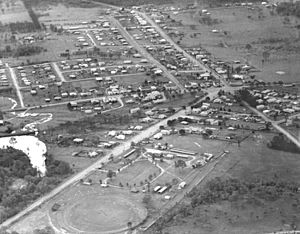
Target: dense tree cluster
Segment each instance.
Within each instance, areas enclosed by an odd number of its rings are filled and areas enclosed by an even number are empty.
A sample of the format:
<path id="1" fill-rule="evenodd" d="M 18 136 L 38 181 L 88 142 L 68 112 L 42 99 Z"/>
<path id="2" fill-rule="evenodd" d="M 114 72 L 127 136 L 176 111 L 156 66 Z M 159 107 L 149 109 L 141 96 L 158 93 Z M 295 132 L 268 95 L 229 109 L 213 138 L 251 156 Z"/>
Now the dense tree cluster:
<path id="1" fill-rule="evenodd" d="M 235 98 L 239 101 L 243 101 L 247 102 L 250 106 L 255 107 L 257 106 L 257 101 L 256 97 L 255 97 L 249 92 L 250 91 L 246 89 L 242 89 L 240 90 L 236 93 L 236 97 Z"/>
<path id="2" fill-rule="evenodd" d="M 285 193 L 297 193 L 298 189 L 298 185 L 293 183 L 284 182 L 279 180 L 260 180 L 248 182 L 230 178 L 225 180 L 218 177 L 208 182 L 204 190 L 197 187 L 192 190 L 188 195 L 191 199 L 191 206 L 194 207 L 204 204 L 212 204 L 221 201 L 233 201 L 237 200 L 242 197 L 251 195 L 251 196 L 267 201 L 274 201 L 284 196 Z"/>
<path id="3" fill-rule="evenodd" d="M 36 54 L 40 53 L 44 50 L 43 48 L 39 46 L 27 45 L 22 45 L 18 47 L 17 47 L 15 51 L 14 52 L 14 57 L 30 56 Z"/>
<path id="4" fill-rule="evenodd" d="M 298 184 L 291 182 L 279 180 L 275 177 L 269 180 L 263 180 L 243 181 L 238 179 L 230 178 L 229 179 L 217 177 L 208 182 L 204 188 L 200 186 L 195 187 L 188 195 L 188 199 L 183 203 L 177 205 L 160 218 L 153 227 L 156 231 L 160 231 L 174 220 L 181 220 L 185 217 L 192 216 L 196 217 L 201 209 L 203 209 L 203 205 L 208 205 L 224 201 L 234 202 L 240 200 L 251 202 L 256 202 L 260 204 L 264 201 L 274 202 L 275 201 L 282 198 L 289 197 L 298 193 Z"/>
<path id="5" fill-rule="evenodd" d="M 37 15 L 35 13 L 32 8 L 35 5 L 32 5 L 32 1 L 30 0 L 23 0 L 23 3 L 28 12 L 29 16 L 30 16 L 32 21 L 34 25 L 36 30 L 41 30 L 41 26 L 38 19 Z"/>
<path id="6" fill-rule="evenodd" d="M 21 33 L 29 33 L 34 32 L 36 31 L 35 27 L 32 22 L 25 21 L 23 22 L 13 22 L 6 24 L 2 24 L 0 21 L 0 32 L 12 32 L 14 35 L 16 32 Z"/>
<path id="7" fill-rule="evenodd" d="M 7 149 L 0 149 L 0 207 L 2 207 L 0 214 L 0 223 L 19 212 L 23 208 L 43 194 L 48 192 L 61 182 L 63 176 L 70 174 L 71 170 L 69 166 L 66 162 L 55 160 L 49 155 L 46 156 L 47 175 L 43 177 L 38 177 L 38 171 L 32 167 L 28 158 L 23 152 L 12 148 Z M 12 187 L 13 183 L 18 179 L 20 179 L 24 182 L 24 186 L 16 189 Z"/>
<path id="8" fill-rule="evenodd" d="M 286 16 L 293 16 L 300 17 L 300 2 L 298 1 L 294 2 L 282 2 L 277 6 L 276 10 L 278 14 Z"/>
<path id="9" fill-rule="evenodd" d="M 276 150 L 280 150 L 288 152 L 296 153 L 300 153 L 300 148 L 295 144 L 284 136 L 283 134 L 279 134 L 278 136 L 274 136 L 273 138 L 268 145 L 268 147 Z"/>

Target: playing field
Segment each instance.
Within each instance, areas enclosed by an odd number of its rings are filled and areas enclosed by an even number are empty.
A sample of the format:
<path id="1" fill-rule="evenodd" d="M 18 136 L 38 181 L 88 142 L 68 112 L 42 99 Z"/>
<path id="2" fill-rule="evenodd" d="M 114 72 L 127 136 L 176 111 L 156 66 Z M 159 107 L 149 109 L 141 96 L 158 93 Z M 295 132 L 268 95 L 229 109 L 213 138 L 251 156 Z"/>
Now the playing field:
<path id="1" fill-rule="evenodd" d="M 142 160 L 144 161 L 138 161 L 136 162 L 132 165 L 126 168 L 118 174 L 116 178 L 113 178 L 111 182 L 110 183 L 117 185 L 121 183 L 124 185 L 128 184 L 132 185 L 136 184 L 137 186 L 141 185 L 141 182 L 145 183 L 145 179 L 149 181 L 149 176 L 152 175 L 154 179 L 153 173 L 154 174 L 159 176 L 160 170 L 160 169 L 151 163 L 147 160 Z"/>
<path id="2" fill-rule="evenodd" d="M 130 196 L 121 193 L 107 192 L 110 188 L 102 188 L 94 186 L 93 187 L 81 185 L 72 196 L 62 198 L 61 208 L 55 212 L 50 212 L 53 224 L 59 229 L 63 228 L 70 233 L 88 233 L 92 234 L 111 233 L 117 233 L 124 231 L 128 228 L 128 222 L 131 222 L 132 226 L 139 224 L 147 215 L 147 211 L 137 200 Z"/>

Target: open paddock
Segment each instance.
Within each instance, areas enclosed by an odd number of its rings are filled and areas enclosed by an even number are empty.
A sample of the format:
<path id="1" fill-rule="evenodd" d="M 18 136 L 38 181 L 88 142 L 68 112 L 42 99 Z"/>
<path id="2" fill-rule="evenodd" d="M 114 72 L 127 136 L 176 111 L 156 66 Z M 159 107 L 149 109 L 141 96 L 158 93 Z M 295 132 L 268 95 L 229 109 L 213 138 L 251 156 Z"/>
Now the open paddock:
<path id="1" fill-rule="evenodd" d="M 0 21 L 2 24 L 6 24 L 20 22 L 31 22 L 31 19 L 22 1 L 21 0 L 13 1 L 5 0 L 0 3 L 0 6 L 2 10 L 2 14 L 0 16 Z"/>
<path id="2" fill-rule="evenodd" d="M 66 6 L 62 4 L 58 4 L 56 5 L 50 5 L 49 7 L 45 8 L 46 7 L 37 9 L 37 12 L 41 14 L 41 16 L 39 20 L 47 25 L 53 24 L 57 25 L 61 24 L 64 25 L 68 25 L 76 23 L 80 23 L 86 21 L 97 20 L 99 16 L 99 12 L 100 14 L 105 9 L 96 7 L 90 8 L 86 8 L 74 7 Z"/>
<path id="3" fill-rule="evenodd" d="M 44 39 L 45 40 L 39 41 L 34 43 L 34 46 L 39 46 L 44 48 L 44 49 L 41 53 L 32 55 L 30 56 L 25 56 L 10 58 L 6 58 L 5 61 L 6 61 L 12 66 L 21 66 L 25 65 L 29 63 L 32 64 L 38 64 L 44 62 L 50 62 L 59 61 L 65 58 L 61 57 L 61 53 L 64 53 L 68 49 L 71 53 L 78 50 L 78 47 L 75 46 L 76 42 L 76 38 L 75 35 L 69 34 L 57 34 L 51 33 L 51 34 Z M 75 55 L 71 55 L 71 57 L 76 57 Z"/>

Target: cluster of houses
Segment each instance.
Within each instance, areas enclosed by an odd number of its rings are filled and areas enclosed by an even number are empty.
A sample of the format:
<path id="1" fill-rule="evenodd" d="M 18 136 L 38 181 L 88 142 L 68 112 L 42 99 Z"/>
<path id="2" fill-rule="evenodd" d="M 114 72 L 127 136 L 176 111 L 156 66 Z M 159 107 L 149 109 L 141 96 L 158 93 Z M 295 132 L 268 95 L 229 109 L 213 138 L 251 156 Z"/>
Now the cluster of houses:
<path id="1" fill-rule="evenodd" d="M 130 22 L 130 27 L 129 24 L 126 28 L 131 34 L 135 40 L 140 41 L 147 42 L 147 44 L 158 45 L 167 43 L 166 42 L 166 40 L 162 38 L 160 34 L 150 25 L 149 25 L 147 21 L 140 16 L 134 12 L 130 12 L 133 14 L 126 16 L 131 19 Z"/>
<path id="2" fill-rule="evenodd" d="M 98 113 L 110 109 L 113 104 L 117 104 L 118 102 L 118 100 L 116 98 L 112 97 L 106 97 L 102 98 L 94 98 L 90 100 L 89 99 L 85 100 L 81 100 L 73 101 L 69 102 L 68 106 L 71 110 L 76 111 L 80 111 L 85 113 L 86 114 Z"/>
<path id="3" fill-rule="evenodd" d="M 260 90 L 254 89 L 255 90 L 251 90 L 252 95 L 256 98 L 257 105 L 256 108 L 257 109 L 261 111 L 266 115 L 271 116 L 273 117 L 282 115 L 287 116 L 291 114 L 292 114 L 300 112 L 300 95 L 292 94 L 288 92 L 281 92 L 274 90 L 268 89 L 264 89 Z"/>
<path id="4" fill-rule="evenodd" d="M 44 64 L 37 64 L 30 66 L 23 67 L 21 66 L 17 67 L 16 72 L 16 74 L 20 82 L 26 86 L 31 86 L 38 87 L 41 89 L 46 89 L 45 84 L 54 83 L 59 81 L 59 80 L 51 64 L 47 63 L 42 63 Z"/>
<path id="5" fill-rule="evenodd" d="M 77 36 L 77 43 L 75 43 L 75 47 L 86 47 L 90 46 L 90 43 L 88 38 L 84 35 L 79 35 L 81 36 Z M 78 33 L 80 33 L 79 31 Z"/>
<path id="6" fill-rule="evenodd" d="M 97 58 L 93 57 L 95 58 L 87 57 L 89 58 L 81 58 L 74 60 L 65 61 L 61 61 L 59 64 L 60 68 L 64 71 L 71 70 L 77 70 L 82 69 L 100 67 L 111 66 L 114 64 L 101 60 L 100 62 Z M 120 55 L 125 55 L 123 56 L 129 57 L 129 53 L 133 58 L 141 58 L 141 55 L 137 53 L 138 52 L 134 49 L 132 48 L 129 48 L 119 51 Z M 129 65 L 133 63 L 131 60 L 123 60 L 123 65 Z M 108 53 L 115 53 L 117 52 L 112 50 L 107 52 Z M 146 63 L 145 59 L 140 61 L 142 63 Z"/>
<path id="7" fill-rule="evenodd" d="M 126 39 L 122 36 L 117 28 L 111 27 L 109 22 L 104 22 L 107 23 L 102 25 L 106 27 L 96 29 L 94 29 L 91 31 L 98 42 L 99 45 L 102 46 L 114 46 L 118 45 L 127 46 L 129 45 Z M 107 25 L 108 26 L 110 27 L 107 28 Z"/>
<path id="8" fill-rule="evenodd" d="M 128 65 L 128 63 L 127 63 L 123 65 L 115 66 L 103 67 L 105 66 L 89 68 L 67 72 L 63 73 L 67 78 L 68 79 L 72 80 L 79 79 L 84 79 L 95 78 L 97 82 L 102 80 L 100 79 L 104 77 L 102 76 L 108 76 L 121 75 L 139 73 L 144 72 L 147 70 L 147 66 L 137 64 L 135 65 Z"/>
<path id="9" fill-rule="evenodd" d="M 184 56 L 182 52 L 177 51 L 173 46 L 167 43 L 164 44 L 166 45 L 156 46 L 157 47 L 150 46 L 146 46 L 147 51 L 163 65 L 169 70 L 175 70 L 173 71 L 182 70 L 194 70 L 198 67 L 192 63 L 189 59 Z"/>
<path id="10" fill-rule="evenodd" d="M 152 122 L 156 120 L 161 120 L 167 118 L 169 115 L 174 114 L 175 110 L 171 108 L 159 108 L 155 107 L 150 110 L 146 111 L 145 112 L 146 117 L 141 118 L 139 121 L 142 123 L 148 123 Z"/>
<path id="11" fill-rule="evenodd" d="M 57 145 L 63 147 L 67 147 L 71 145 L 87 147 L 96 147 L 101 149 L 90 151 L 84 151 L 74 152 L 72 156 L 76 156 L 81 157 L 85 156 L 90 157 L 95 157 L 101 155 L 103 155 L 103 150 L 102 152 L 101 148 L 112 148 L 118 145 L 119 143 L 115 141 L 109 141 L 105 140 L 105 141 L 101 140 L 98 136 L 85 136 L 85 137 L 69 135 L 63 136 L 65 135 L 58 135 L 56 139 L 56 141 Z M 86 154 L 84 155 L 80 153 L 86 152 Z"/>
<path id="12" fill-rule="evenodd" d="M 111 46 L 120 45 L 127 46 L 128 42 L 123 37 L 120 33 L 118 29 L 111 26 L 110 22 L 106 20 L 101 16 L 97 20 L 90 22 L 81 22 L 80 24 L 73 26 L 67 27 L 66 25 L 64 28 L 65 31 L 71 33 L 75 35 L 77 35 L 77 43 L 74 45 L 77 47 L 83 47 L 88 46 L 91 44 L 87 41 L 93 40 L 97 41 L 100 47 L 101 46 Z M 93 37 L 88 39 L 86 34 L 85 33 L 83 37 L 82 28 L 86 31 L 91 33 Z"/>
<path id="13" fill-rule="evenodd" d="M 107 137 L 115 138 L 115 139 L 120 140 L 124 140 L 127 138 L 125 137 L 130 137 L 134 135 L 136 133 L 132 130 L 128 130 L 118 131 L 112 130 L 107 133 Z M 134 130 L 140 129 L 140 126 L 136 126 L 135 128 L 134 126 Z"/>
<path id="14" fill-rule="evenodd" d="M 5 87 L 9 86 L 9 84 L 8 79 L 6 74 L 5 65 L 2 61 L 1 59 L 0 61 L 0 87 L 4 87 L 7 86 Z"/>
<path id="15" fill-rule="evenodd" d="M 260 125 L 266 123 L 259 117 L 249 113 L 245 113 L 245 108 L 239 106 L 234 98 L 230 96 L 223 94 L 209 101 L 202 102 L 201 106 L 186 109 L 186 114 L 195 121 L 202 124 L 216 126 L 224 125 L 228 125 L 227 122 L 239 121 L 239 123 L 244 123 L 245 126 L 248 123 L 256 123 Z M 234 111 L 231 109 L 235 106 L 238 106 L 238 111 Z"/>

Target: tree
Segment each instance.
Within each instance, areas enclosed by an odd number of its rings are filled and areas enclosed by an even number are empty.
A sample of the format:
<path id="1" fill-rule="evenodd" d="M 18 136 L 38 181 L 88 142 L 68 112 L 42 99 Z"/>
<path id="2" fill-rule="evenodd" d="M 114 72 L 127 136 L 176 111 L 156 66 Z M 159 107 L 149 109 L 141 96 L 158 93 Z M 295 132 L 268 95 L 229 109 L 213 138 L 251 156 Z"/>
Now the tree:
<path id="1" fill-rule="evenodd" d="M 181 159 L 180 159 L 178 160 L 177 161 L 177 167 L 184 168 L 187 166 L 185 161 Z"/>
<path id="2" fill-rule="evenodd" d="M 116 176 L 116 173 L 114 171 L 110 170 L 108 170 L 107 175 L 107 177 L 111 179 L 113 176 Z"/>
<path id="3" fill-rule="evenodd" d="M 252 49 L 252 48 L 251 44 L 246 44 L 245 48 L 248 50 Z"/>
<path id="4" fill-rule="evenodd" d="M 108 161 L 113 161 L 114 159 L 113 155 L 111 154 L 108 159 L 110 160 Z"/>
<path id="5" fill-rule="evenodd" d="M 131 229 L 132 227 L 132 222 L 129 221 L 127 224 L 128 229 Z"/>
<path id="6" fill-rule="evenodd" d="M 181 136 L 185 135 L 185 130 L 184 129 L 180 129 L 179 132 L 179 133 Z"/>

